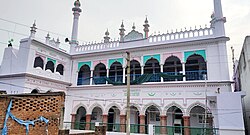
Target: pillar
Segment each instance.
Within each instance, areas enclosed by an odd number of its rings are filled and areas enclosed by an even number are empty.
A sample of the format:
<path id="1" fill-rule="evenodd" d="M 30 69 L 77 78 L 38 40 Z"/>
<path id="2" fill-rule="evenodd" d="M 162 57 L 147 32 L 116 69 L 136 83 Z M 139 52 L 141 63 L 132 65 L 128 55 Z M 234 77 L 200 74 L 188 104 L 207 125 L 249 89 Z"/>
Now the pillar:
<path id="1" fill-rule="evenodd" d="M 160 116 L 160 123 L 161 127 L 160 131 L 162 131 L 159 133 L 163 134 L 167 134 L 167 115 L 164 115 Z"/>
<path id="2" fill-rule="evenodd" d="M 190 124 L 190 116 L 183 116 L 184 124 L 184 128 L 185 126 L 184 131 L 184 135 L 190 135 L 190 128 L 189 130 Z"/>
<path id="3" fill-rule="evenodd" d="M 186 73 L 185 66 L 185 62 L 182 62 L 182 71 L 184 76 L 183 77 L 183 81 L 186 81 Z"/>
<path id="4" fill-rule="evenodd" d="M 91 114 L 86 114 L 86 128 L 84 129 L 89 130 L 90 130 L 91 122 Z"/>
<path id="5" fill-rule="evenodd" d="M 109 69 L 107 67 L 107 76 L 106 76 L 108 79 L 109 75 Z M 106 83 L 107 84 L 108 84 L 107 80 Z"/>
<path id="6" fill-rule="evenodd" d="M 144 73 L 144 66 L 141 66 L 141 75 L 145 74 Z"/>
<path id="7" fill-rule="evenodd" d="M 74 129 L 75 124 L 76 120 L 76 114 L 71 114 L 71 129 Z"/>
<path id="8" fill-rule="evenodd" d="M 126 132 L 126 115 L 120 115 L 120 132 Z"/>
<path id="9" fill-rule="evenodd" d="M 140 118 L 140 132 L 141 134 L 145 134 L 145 115 L 141 115 L 139 116 Z"/>
<path id="10" fill-rule="evenodd" d="M 90 81 L 90 85 L 94 84 L 93 83 L 93 70 L 91 70 Z"/>
<path id="11" fill-rule="evenodd" d="M 123 83 L 125 83 L 125 79 L 126 73 L 125 75 L 126 71 L 126 67 L 123 67 Z"/>
<path id="12" fill-rule="evenodd" d="M 108 122 L 108 115 L 107 114 L 103 114 L 102 117 L 102 122 L 106 125 Z"/>
<path id="13" fill-rule="evenodd" d="M 163 66 L 165 65 L 161 64 L 160 67 L 160 72 L 163 73 Z M 161 78 L 161 82 L 164 82 L 164 78 L 162 76 Z"/>

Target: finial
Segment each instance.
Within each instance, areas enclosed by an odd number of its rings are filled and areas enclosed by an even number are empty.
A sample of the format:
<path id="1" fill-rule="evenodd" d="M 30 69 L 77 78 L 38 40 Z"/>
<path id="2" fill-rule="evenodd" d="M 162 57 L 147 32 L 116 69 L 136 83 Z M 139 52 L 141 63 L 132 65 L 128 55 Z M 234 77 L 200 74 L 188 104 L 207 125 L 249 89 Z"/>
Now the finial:
<path id="1" fill-rule="evenodd" d="M 74 2 L 74 6 L 75 6 L 78 7 L 76 6 L 80 7 L 81 5 L 79 0 L 77 0 Z"/>
<path id="2" fill-rule="evenodd" d="M 122 21 L 121 28 L 124 28 L 123 19 Z"/>
<path id="3" fill-rule="evenodd" d="M 136 26 L 135 28 L 135 23 L 133 23 L 133 25 L 132 29 L 135 30 Z"/>
<path id="4" fill-rule="evenodd" d="M 145 24 L 149 23 L 148 22 L 147 16 L 146 14 Z"/>
<path id="5" fill-rule="evenodd" d="M 109 36 L 109 32 L 107 27 L 107 31 L 105 32 L 105 36 Z"/>

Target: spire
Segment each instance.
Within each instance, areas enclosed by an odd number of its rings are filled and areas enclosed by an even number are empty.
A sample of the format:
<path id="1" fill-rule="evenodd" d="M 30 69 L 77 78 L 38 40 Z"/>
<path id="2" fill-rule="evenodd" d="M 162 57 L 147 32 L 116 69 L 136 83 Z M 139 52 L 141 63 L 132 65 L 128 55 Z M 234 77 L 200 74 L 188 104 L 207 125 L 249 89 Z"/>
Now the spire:
<path id="1" fill-rule="evenodd" d="M 77 44 L 78 46 L 78 40 L 77 42 L 78 38 L 77 40 L 78 34 L 78 23 L 80 14 L 82 10 L 80 8 L 81 5 L 79 0 L 76 0 L 74 3 L 74 7 L 72 9 L 74 17 L 73 20 L 73 26 L 72 31 L 71 42 L 70 40 L 71 47 L 70 51 L 71 53 L 74 49 Z"/>
<path id="2" fill-rule="evenodd" d="M 223 16 L 222 7 L 221 0 L 214 0 L 214 12 L 211 16 L 212 20 L 210 21 L 211 25 L 212 28 L 213 26 L 214 30 L 213 32 L 216 37 L 218 37 L 225 36 L 225 32 L 224 23 L 226 22 L 226 18 L 224 17 Z"/>
<path id="3" fill-rule="evenodd" d="M 35 20 L 33 24 L 30 28 L 31 28 L 30 33 L 31 31 L 30 36 L 30 37 L 34 38 L 35 36 L 36 30 L 37 28 L 36 27 Z"/>
<path id="4" fill-rule="evenodd" d="M 134 31 L 136 27 L 135 28 L 135 24 L 134 22 L 132 28 Z"/>
<path id="5" fill-rule="evenodd" d="M 119 28 L 120 32 L 119 35 L 120 33 L 120 42 L 123 42 L 124 41 L 125 31 L 123 21 L 122 22 L 120 30 Z"/>
<path id="6" fill-rule="evenodd" d="M 144 32 L 144 38 L 148 38 L 149 29 L 150 25 L 148 24 L 148 20 L 146 15 L 146 17 L 143 27 L 144 25 L 144 30 L 143 28 Z"/>
<path id="7" fill-rule="evenodd" d="M 108 29 L 107 30 L 105 33 L 104 42 L 105 43 L 111 42 L 109 41 L 110 39 Z"/>
<path id="8" fill-rule="evenodd" d="M 49 32 L 45 38 L 46 40 L 46 44 L 49 44 L 50 38 Z"/>

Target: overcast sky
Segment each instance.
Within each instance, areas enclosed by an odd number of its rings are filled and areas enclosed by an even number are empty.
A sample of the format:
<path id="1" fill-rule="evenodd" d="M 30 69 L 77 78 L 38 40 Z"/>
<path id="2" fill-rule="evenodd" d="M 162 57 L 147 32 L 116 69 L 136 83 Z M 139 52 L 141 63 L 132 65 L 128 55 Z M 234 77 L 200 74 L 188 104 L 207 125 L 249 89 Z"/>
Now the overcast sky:
<path id="1" fill-rule="evenodd" d="M 108 28 L 111 38 L 118 38 L 120 25 L 123 19 L 127 34 L 131 30 L 134 22 L 137 30 L 142 32 L 144 20 L 147 14 L 150 26 L 150 33 L 166 33 L 168 29 L 169 31 L 189 27 L 210 25 L 211 15 L 213 11 L 213 0 L 80 0 L 82 11 L 79 22 L 79 38 L 80 42 L 86 41 L 89 42 L 95 41 L 100 42 L 103 38 L 105 32 Z M 62 43 L 64 38 L 72 36 L 71 35 L 73 15 L 71 10 L 73 6 L 74 0 L 2 0 L 0 6 L 0 18 L 31 26 L 31 25 L 35 19 L 38 28 L 37 37 L 43 39 L 46 35 L 48 31 L 60 34 L 61 35 L 51 34 L 51 36 L 55 38 L 60 37 Z M 223 11 L 224 15 L 227 19 L 226 26 L 226 35 L 231 39 L 228 43 L 228 51 L 232 45 L 235 49 L 238 58 L 245 36 L 250 34 L 250 0 L 222 0 Z M 4 44 L 10 39 L 13 38 L 15 47 L 19 44 L 20 38 L 24 38 L 24 35 L 29 35 L 29 28 L 0 20 L 0 61 L 1 61 L 4 48 L 8 45 Z M 66 43 L 61 46 L 64 48 L 68 46 Z M 228 53 L 231 61 L 231 50 Z M 10 31 L 12 32 L 6 32 L 6 30 Z"/>

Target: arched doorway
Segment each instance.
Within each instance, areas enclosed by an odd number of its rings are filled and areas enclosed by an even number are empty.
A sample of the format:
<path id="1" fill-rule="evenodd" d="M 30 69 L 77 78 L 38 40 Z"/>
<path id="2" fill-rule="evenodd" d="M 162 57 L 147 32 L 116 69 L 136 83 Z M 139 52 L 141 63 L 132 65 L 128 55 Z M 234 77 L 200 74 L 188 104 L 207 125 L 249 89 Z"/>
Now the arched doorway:
<path id="1" fill-rule="evenodd" d="M 85 129 L 86 117 L 86 109 L 83 107 L 79 107 L 76 114 L 76 118 L 74 123 L 71 124 L 74 124 L 74 128 L 77 129 L 84 130 Z"/>
<path id="2" fill-rule="evenodd" d="M 168 134 L 170 134 L 183 135 L 184 133 L 184 131 L 182 127 L 184 124 L 183 118 L 181 117 L 183 117 L 183 113 L 180 108 L 176 107 L 177 106 L 174 106 L 170 107 L 167 111 L 167 125 L 171 126 L 174 128 L 170 128 L 167 130 Z"/>
<path id="3" fill-rule="evenodd" d="M 158 73 L 160 73 L 160 67 L 159 63 L 157 59 L 152 58 L 150 59 L 145 63 L 144 70 L 144 74 L 153 74 L 153 75 L 148 82 L 160 82 L 161 80 L 161 79 Z"/>
<path id="4" fill-rule="evenodd" d="M 123 68 L 121 63 L 119 62 L 115 62 L 110 66 L 109 73 L 109 79 L 115 82 L 123 82 Z"/>
<path id="5" fill-rule="evenodd" d="M 39 67 L 40 67 L 42 70 L 44 66 L 44 62 L 43 59 L 40 57 L 36 57 L 34 63 L 34 68 Z"/>
<path id="6" fill-rule="evenodd" d="M 108 115 L 108 125 L 107 130 L 110 131 L 115 131 L 113 132 L 117 131 L 120 131 L 120 125 L 116 123 L 120 123 L 120 111 L 116 106 L 112 106 L 109 110 Z"/>
<path id="7" fill-rule="evenodd" d="M 192 55 L 188 57 L 185 65 L 186 73 L 186 80 L 203 80 L 205 79 L 204 75 L 207 75 L 207 68 L 206 63 L 204 59 L 201 55 L 195 54 Z"/>
<path id="8" fill-rule="evenodd" d="M 212 115 L 212 114 L 207 112 L 207 117 L 205 117 L 205 108 L 204 108 L 200 106 L 196 106 L 192 108 L 190 112 L 190 126 L 194 128 L 191 129 L 191 134 L 210 134 L 212 133 L 212 129 L 211 130 L 208 128 L 212 128 L 213 124 Z M 207 129 L 205 130 L 201 128 L 206 127 Z M 198 128 L 195 128 L 196 127 Z"/>
<path id="9" fill-rule="evenodd" d="M 146 117 L 145 121 L 145 125 L 153 124 L 157 126 L 161 125 L 160 124 L 160 112 L 158 108 L 156 106 L 152 105 L 150 106 L 146 109 L 145 115 Z M 155 132 L 158 133 L 160 132 L 158 127 Z M 148 129 L 146 127 L 146 133 Z"/>
<path id="10" fill-rule="evenodd" d="M 92 112 L 91 119 L 91 123 L 100 122 L 102 122 L 102 116 L 103 112 L 101 108 L 99 107 L 95 107 Z"/>
<path id="11" fill-rule="evenodd" d="M 91 72 L 90 71 L 90 67 L 87 65 L 83 65 L 80 69 L 78 73 L 78 78 L 77 85 L 89 85 L 90 83 L 90 76 Z"/>
<path id="12" fill-rule="evenodd" d="M 175 56 L 171 56 L 169 57 L 165 60 L 165 62 L 163 68 L 163 70 L 164 74 L 171 75 L 181 75 L 181 73 L 180 73 L 182 70 L 182 66 L 181 62 L 179 58 Z M 182 76 L 181 78 L 164 78 L 164 81 L 181 81 L 183 80 Z"/>
<path id="13" fill-rule="evenodd" d="M 45 70 L 49 70 L 53 73 L 54 73 L 54 69 L 55 67 L 53 62 L 52 61 L 48 61 L 46 65 Z"/>
<path id="14" fill-rule="evenodd" d="M 106 78 L 105 80 L 107 73 L 106 67 L 103 63 L 99 63 L 99 64 L 95 66 L 94 73 L 93 74 L 94 76 L 93 81 L 94 79 L 94 84 L 106 84 Z"/>
<path id="15" fill-rule="evenodd" d="M 138 109 L 134 106 L 131 106 L 130 109 L 130 124 L 131 122 L 130 129 L 131 133 L 140 133 L 140 127 L 138 126 L 140 123 L 139 119 L 141 119 L 139 117 L 140 113 Z"/>

